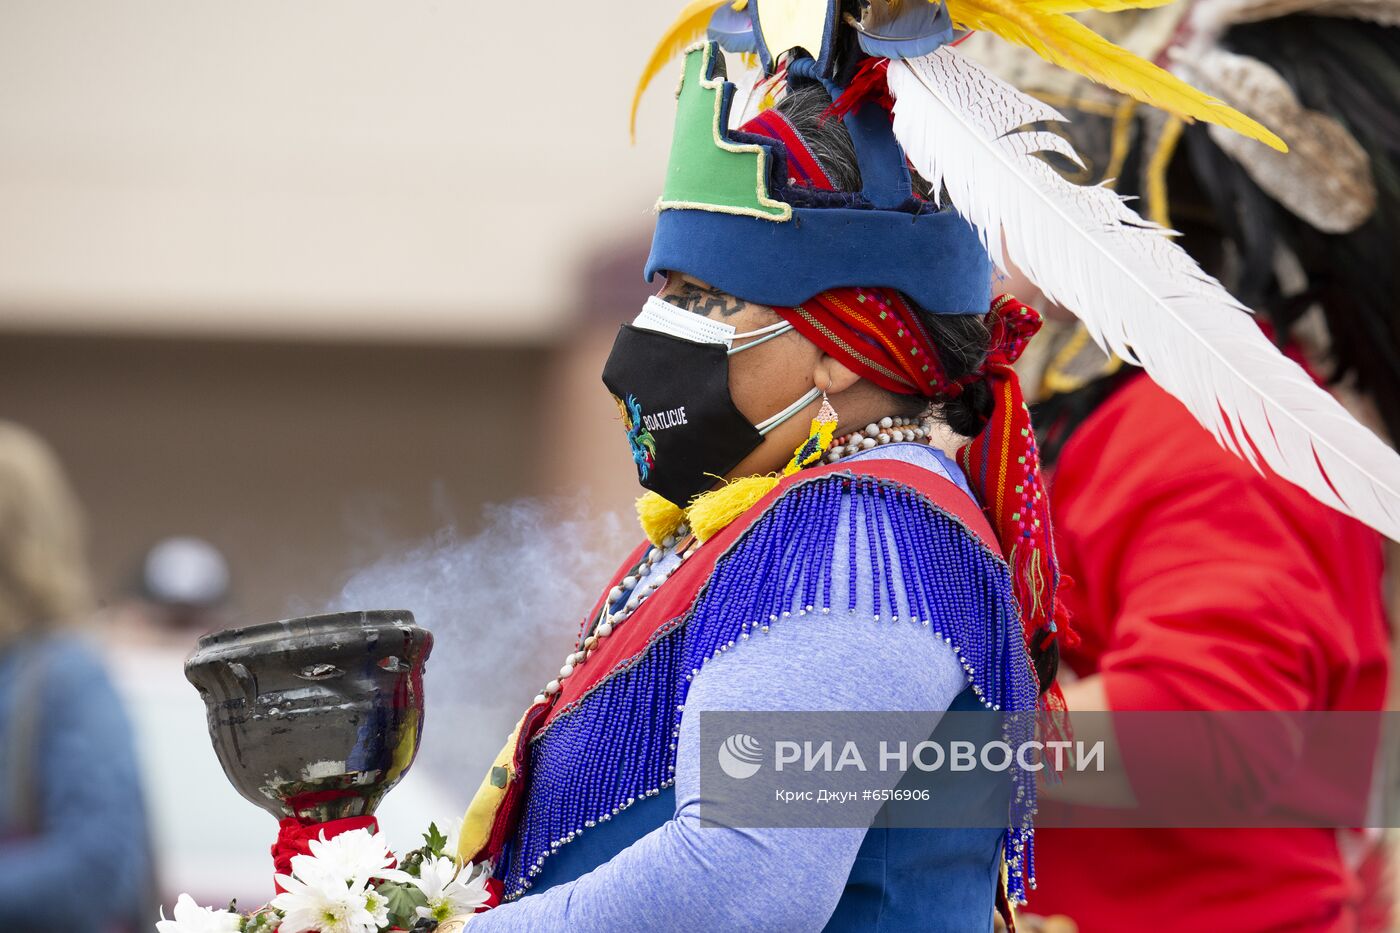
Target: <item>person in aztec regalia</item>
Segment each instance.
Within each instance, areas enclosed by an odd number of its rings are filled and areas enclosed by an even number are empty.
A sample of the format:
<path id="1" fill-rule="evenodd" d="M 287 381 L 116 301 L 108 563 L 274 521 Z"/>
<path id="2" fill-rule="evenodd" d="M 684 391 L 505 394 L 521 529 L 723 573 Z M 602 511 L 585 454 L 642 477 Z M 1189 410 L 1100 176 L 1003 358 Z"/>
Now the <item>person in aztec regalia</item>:
<path id="1" fill-rule="evenodd" d="M 646 273 L 660 288 L 618 336 L 602 380 L 619 405 L 645 494 L 637 502 L 645 539 L 602 586 L 556 679 L 544 684 L 478 788 L 460 831 L 459 858 L 490 865 L 499 898 L 491 909 L 446 921 L 441 930 L 990 930 L 1034 885 L 1033 784 L 1005 773 L 986 778 L 1006 805 L 1006 824 L 984 830 L 701 827 L 699 719 L 707 710 L 886 711 L 996 710 L 1063 727 L 1055 676 L 1060 645 L 1070 640 L 1034 434 L 1012 365 L 1041 321 L 1035 309 L 992 291 L 993 267 L 1024 269 L 1045 294 L 1076 310 L 1102 345 L 1144 368 L 1228 442 L 1335 506 L 1393 536 L 1400 527 L 1400 460 L 1269 343 L 1236 300 L 1109 190 L 1071 185 L 1036 154 L 1044 149 L 1074 158 L 1064 139 L 1034 126 L 1060 116 L 961 55 L 953 45 L 966 30 L 987 30 L 1183 118 L 1206 120 L 1284 147 L 1258 123 L 1105 41 L 1064 14 L 1088 7 L 1129 8 L 1125 0 L 983 0 L 785 3 L 728 0 L 690 4 L 655 50 L 642 85 L 679 54 L 683 58 L 672 149 Z M 1284 405 L 1301 412 L 1296 433 L 1271 432 L 1268 419 Z M 1209 341 L 1156 325 L 1165 318 L 1194 323 Z M 745 95 L 725 75 L 752 64 Z M 1210 365 L 1223 352 L 1239 366 Z"/>
<path id="2" fill-rule="evenodd" d="M 1064 597 L 1081 642 L 1061 658 L 1081 679 L 1062 685 L 1070 710 L 1174 710 L 1362 711 L 1386 709 L 1391 630 L 1385 614 L 1384 556 L 1376 533 L 1208 443 L 1189 413 L 1151 381 L 1094 345 L 1082 323 L 1038 297 L 1027 282 L 1005 284 L 1035 302 L 1050 320 L 1018 363 L 1052 480 L 1057 556 L 1077 585 Z M 1147 216 L 1181 230 L 1183 246 L 1256 312 L 1275 340 L 1393 440 L 1400 434 L 1400 121 L 1400 0 L 1196 0 L 1122 15 L 1083 14 L 1087 24 L 1268 122 L 1295 146 L 1287 155 L 1205 125 L 1189 126 L 982 35 L 960 46 L 1008 80 L 1073 116 L 1066 128 L 1084 164 L 1062 167 L 1078 180 L 1140 197 Z M 1393 929 L 1383 843 L 1374 833 L 1330 826 L 1187 828 L 1050 829 L 1037 838 L 1041 886 L 1026 909 L 1074 923 L 1080 933 L 1123 930 L 1372 931 Z M 1227 742 L 1215 755 L 1182 764 L 1228 793 L 1259 793 Z M 1138 802 L 1150 806 L 1161 763 L 1125 749 L 1122 761 Z M 1269 768 L 1283 774 L 1310 759 L 1297 748 Z"/>

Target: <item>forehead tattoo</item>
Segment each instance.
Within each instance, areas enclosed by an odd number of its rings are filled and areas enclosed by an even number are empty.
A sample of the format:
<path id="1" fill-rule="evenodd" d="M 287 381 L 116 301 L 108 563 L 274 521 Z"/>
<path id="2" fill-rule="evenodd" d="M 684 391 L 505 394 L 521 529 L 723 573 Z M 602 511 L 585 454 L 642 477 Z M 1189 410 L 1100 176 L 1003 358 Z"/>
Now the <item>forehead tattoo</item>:
<path id="1" fill-rule="evenodd" d="M 712 311 L 719 311 L 722 317 L 729 317 L 743 310 L 747 303 L 733 296 L 706 288 L 689 281 L 680 282 L 678 293 L 667 296 L 667 300 L 675 305 L 696 314 L 708 316 Z"/>

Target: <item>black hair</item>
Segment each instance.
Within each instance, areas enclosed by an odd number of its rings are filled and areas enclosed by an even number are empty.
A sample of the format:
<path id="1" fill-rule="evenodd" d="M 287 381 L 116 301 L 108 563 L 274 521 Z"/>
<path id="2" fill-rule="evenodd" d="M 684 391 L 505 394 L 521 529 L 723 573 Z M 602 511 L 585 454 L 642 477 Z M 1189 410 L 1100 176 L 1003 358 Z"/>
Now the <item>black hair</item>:
<path id="1" fill-rule="evenodd" d="M 824 115 L 832 100 L 819 81 L 793 80 L 776 108 L 792 125 L 832 182 L 846 192 L 859 192 L 862 180 L 853 144 L 841 120 Z M 935 314 L 926 311 L 904 295 L 908 307 L 915 311 L 928 334 L 948 379 L 960 380 L 982 369 L 990 348 L 991 334 L 987 314 Z M 889 393 L 899 414 L 930 413 L 960 435 L 971 437 L 980 433 L 990 417 L 995 402 L 990 387 L 983 378 L 968 383 L 956 397 L 937 397 L 931 400 Z M 1058 643 L 1045 641 L 1047 630 L 1031 638 L 1031 658 L 1043 692 L 1053 683 L 1058 666 Z M 915 174 L 915 190 L 926 196 L 929 187 Z"/>

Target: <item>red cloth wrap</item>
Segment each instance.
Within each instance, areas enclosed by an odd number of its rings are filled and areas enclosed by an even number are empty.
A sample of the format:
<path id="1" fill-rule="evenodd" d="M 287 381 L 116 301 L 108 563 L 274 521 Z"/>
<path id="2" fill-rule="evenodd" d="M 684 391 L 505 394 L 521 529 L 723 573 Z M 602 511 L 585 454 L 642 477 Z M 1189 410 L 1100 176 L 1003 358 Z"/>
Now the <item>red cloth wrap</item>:
<path id="1" fill-rule="evenodd" d="M 991 349 L 982 371 L 994 398 L 993 412 L 982 432 L 959 449 L 957 460 L 992 523 L 1009 564 L 1027 644 L 1039 648 L 1055 640 L 1067 627 L 1068 616 L 1059 598 L 1060 573 L 1053 542 L 1049 500 L 1042 474 L 1035 437 L 1018 377 L 1012 365 L 1042 324 L 1040 313 L 1005 294 L 993 301 Z M 1057 684 L 1051 684 L 1044 702 L 1053 715 L 1051 726 L 1058 733 L 1067 732 L 1064 699 Z"/>
<path id="2" fill-rule="evenodd" d="M 291 873 L 291 859 L 297 855 L 310 855 L 310 842 L 323 837 L 329 839 L 348 831 L 367 828 L 373 833 L 378 832 L 378 824 L 375 816 L 358 816 L 323 822 L 312 822 L 290 817 L 280 820 L 278 838 L 270 849 L 276 874 L 286 875 Z M 282 894 L 284 889 L 274 879 L 277 892 Z"/>
<path id="3" fill-rule="evenodd" d="M 793 308 L 774 307 L 775 312 L 826 353 L 841 361 L 864 379 L 898 394 L 932 397 L 955 394 L 962 389 L 947 379 L 927 333 L 902 295 L 892 289 L 852 287 L 828 290 Z"/>
<path id="4" fill-rule="evenodd" d="M 486 888 L 488 897 L 485 903 L 473 912 L 480 913 L 492 909 L 500 904 L 502 900 L 504 887 L 502 880 L 493 877 L 486 880 Z"/>

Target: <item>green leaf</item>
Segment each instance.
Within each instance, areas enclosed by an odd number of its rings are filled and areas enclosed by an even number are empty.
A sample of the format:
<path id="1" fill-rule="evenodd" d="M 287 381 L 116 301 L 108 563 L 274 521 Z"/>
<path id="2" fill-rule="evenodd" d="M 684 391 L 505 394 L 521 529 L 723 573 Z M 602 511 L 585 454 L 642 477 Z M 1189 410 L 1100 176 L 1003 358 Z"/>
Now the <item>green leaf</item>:
<path id="1" fill-rule="evenodd" d="M 428 832 L 423 835 L 428 848 L 435 857 L 443 857 L 447 840 L 437 827 L 435 823 L 430 823 Z"/>
<path id="2" fill-rule="evenodd" d="M 427 906 L 427 900 L 420 889 L 415 886 L 383 881 L 375 885 L 379 894 L 385 898 L 389 909 L 390 920 L 394 925 L 407 929 L 412 927 L 417 921 L 416 907 Z"/>

